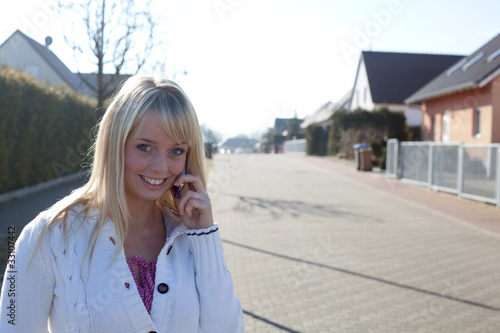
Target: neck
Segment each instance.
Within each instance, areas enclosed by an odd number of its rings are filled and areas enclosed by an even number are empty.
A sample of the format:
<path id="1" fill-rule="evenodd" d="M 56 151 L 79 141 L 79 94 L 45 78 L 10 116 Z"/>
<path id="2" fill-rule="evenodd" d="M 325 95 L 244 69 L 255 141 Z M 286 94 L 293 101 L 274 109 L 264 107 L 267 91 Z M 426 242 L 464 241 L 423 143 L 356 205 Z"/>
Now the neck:
<path id="1" fill-rule="evenodd" d="M 129 200 L 128 203 L 128 207 L 130 215 L 130 224 L 132 228 L 147 228 L 153 226 L 157 224 L 159 220 L 162 220 L 161 216 L 161 212 L 159 208 L 155 202 L 140 202 Z"/>

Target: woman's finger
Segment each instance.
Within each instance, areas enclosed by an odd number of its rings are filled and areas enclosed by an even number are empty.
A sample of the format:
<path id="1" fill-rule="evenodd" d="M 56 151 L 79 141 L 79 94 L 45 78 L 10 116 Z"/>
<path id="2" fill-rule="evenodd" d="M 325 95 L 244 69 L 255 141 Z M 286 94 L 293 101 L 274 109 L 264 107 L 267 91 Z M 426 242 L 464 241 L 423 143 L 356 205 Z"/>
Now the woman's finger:
<path id="1" fill-rule="evenodd" d="M 178 208 L 181 208 L 181 211 L 185 211 L 186 207 L 187 206 L 190 201 L 191 203 L 190 205 L 194 207 L 194 208 L 203 209 L 206 207 L 211 206 L 209 197 L 206 194 L 192 191 L 193 190 L 188 190 L 177 200 Z"/>
<path id="2" fill-rule="evenodd" d="M 207 193 L 199 177 L 195 175 L 185 174 L 184 175 L 180 175 L 174 183 L 174 187 L 175 186 L 179 187 L 182 183 L 187 183 L 191 185 L 193 185 L 189 187 L 196 192 L 205 194 Z"/>

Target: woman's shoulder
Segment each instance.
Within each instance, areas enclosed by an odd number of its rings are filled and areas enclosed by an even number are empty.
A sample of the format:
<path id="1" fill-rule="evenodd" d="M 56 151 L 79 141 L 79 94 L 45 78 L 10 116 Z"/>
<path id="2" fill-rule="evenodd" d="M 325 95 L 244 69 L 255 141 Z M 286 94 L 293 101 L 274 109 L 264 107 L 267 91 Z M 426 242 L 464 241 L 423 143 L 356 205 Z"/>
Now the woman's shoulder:
<path id="1" fill-rule="evenodd" d="M 24 226 L 17 240 L 17 242 L 26 246 L 35 246 L 38 242 L 42 236 L 46 240 L 49 236 L 50 224 L 54 216 L 50 210 L 46 210 L 41 212 L 31 221 Z"/>
<path id="2" fill-rule="evenodd" d="M 53 231 L 58 229 L 75 230 L 80 226 L 87 221 L 94 220 L 97 218 L 96 212 L 92 210 L 86 210 L 82 205 L 78 205 L 65 211 L 59 211 L 56 209 L 50 208 L 40 213 L 30 222 L 23 229 L 22 233 L 30 235 L 30 238 L 38 238 L 44 233 L 49 234 L 53 236 L 59 233 L 54 233 Z"/>

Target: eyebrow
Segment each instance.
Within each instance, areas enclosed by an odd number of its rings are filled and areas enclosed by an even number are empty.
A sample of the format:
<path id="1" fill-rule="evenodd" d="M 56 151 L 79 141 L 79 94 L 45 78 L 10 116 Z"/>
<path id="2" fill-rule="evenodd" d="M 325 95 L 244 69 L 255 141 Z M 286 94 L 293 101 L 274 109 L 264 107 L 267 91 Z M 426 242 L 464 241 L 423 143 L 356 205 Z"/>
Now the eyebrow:
<path id="1" fill-rule="evenodd" d="M 136 138 L 135 141 L 144 141 L 150 143 L 156 143 L 156 141 L 150 139 L 142 138 Z"/>
<path id="2" fill-rule="evenodd" d="M 145 138 L 137 138 L 133 140 L 138 141 L 143 141 L 149 143 L 155 144 L 158 143 L 154 140 Z M 188 144 L 184 142 L 182 143 L 176 143 L 172 146 L 176 146 Z"/>

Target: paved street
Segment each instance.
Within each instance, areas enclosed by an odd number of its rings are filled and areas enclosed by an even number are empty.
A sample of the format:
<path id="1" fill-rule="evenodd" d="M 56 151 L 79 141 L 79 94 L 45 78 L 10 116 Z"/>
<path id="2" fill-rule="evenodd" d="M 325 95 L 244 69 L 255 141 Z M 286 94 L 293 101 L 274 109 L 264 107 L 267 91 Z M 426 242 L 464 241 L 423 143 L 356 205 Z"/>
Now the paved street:
<path id="1" fill-rule="evenodd" d="M 339 164 L 330 159 L 280 155 L 222 155 L 215 158 L 209 184 L 217 221 L 220 225 L 227 264 L 233 275 L 236 291 L 245 312 L 247 332 L 500 332 L 500 238 L 493 225 L 500 222 L 500 209 L 409 185 L 372 173 L 356 172 L 352 164 Z M 479 226 L 469 214 L 464 214 L 462 220 L 452 215 L 453 211 L 461 211 L 465 206 L 486 222 L 490 230 Z"/>
<path id="2" fill-rule="evenodd" d="M 243 155 L 215 155 L 208 185 L 212 198 L 216 220 L 220 225 L 227 264 L 233 276 L 236 294 L 241 299 L 245 315 L 247 332 L 500 332 L 500 209 L 388 179 L 383 174 L 356 172 L 352 163 L 341 163 L 330 158 L 278 155 Z M 26 223 L 39 212 L 83 182 L 77 180 L 0 206 L 0 222 L 3 232 L 9 225 Z"/>
<path id="3" fill-rule="evenodd" d="M 84 184 L 86 175 L 82 174 L 81 179 L 77 179 L 72 181 L 63 183 L 45 190 L 31 194 L 21 198 L 12 200 L 4 203 L 0 203 L 0 242 L 5 237 L 9 226 L 16 226 L 16 233 L 19 235 L 23 227 L 37 216 L 42 211 L 48 208 L 58 200 L 61 199 L 68 194 L 74 189 L 83 185 Z"/>

